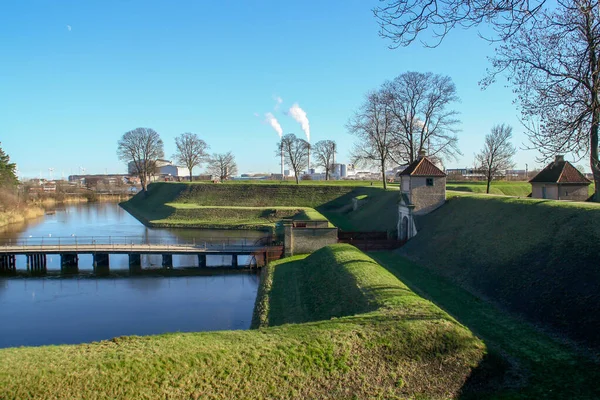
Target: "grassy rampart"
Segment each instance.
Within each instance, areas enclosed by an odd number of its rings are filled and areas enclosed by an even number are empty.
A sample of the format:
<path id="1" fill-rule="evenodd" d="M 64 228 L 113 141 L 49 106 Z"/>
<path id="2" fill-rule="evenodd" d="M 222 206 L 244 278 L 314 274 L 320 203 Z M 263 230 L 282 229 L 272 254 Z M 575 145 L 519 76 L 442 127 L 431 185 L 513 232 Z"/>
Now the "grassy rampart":
<path id="1" fill-rule="evenodd" d="M 483 340 L 490 352 L 503 354 L 505 360 L 506 380 L 503 385 L 500 381 L 494 388 L 493 382 L 496 378 L 484 369 L 478 369 L 471 377 L 479 375 L 487 380 L 491 387 L 487 391 L 483 388 L 464 398 L 480 399 L 485 398 L 508 399 L 562 399 L 595 400 L 600 398 L 600 365 L 567 345 L 546 334 L 522 319 L 514 316 L 482 299 L 477 297 L 434 271 L 416 264 L 394 252 L 378 252 L 369 254 L 419 295 L 429 299 L 449 313 Z"/>
<path id="2" fill-rule="evenodd" d="M 390 273 L 366 255 L 349 245 L 337 245 L 324 248 L 305 258 L 298 257 L 279 262 L 268 269 L 271 285 L 263 287 L 256 312 L 261 329 L 247 331 L 177 334 L 142 337 L 125 337 L 97 343 L 69 346 L 51 346 L 35 348 L 16 348 L 0 350 L 0 398 L 353 398 L 426 398 L 437 399 L 457 397 L 468 390 L 471 372 L 484 360 L 486 351 L 482 342 L 435 305 L 417 296 Z"/>
<path id="3" fill-rule="evenodd" d="M 445 206 L 420 219 L 420 232 L 401 249 L 401 253 L 451 279 L 473 292 L 527 318 L 595 348 L 597 353 L 600 346 L 600 293 L 597 288 L 600 283 L 600 270 L 598 266 L 600 242 L 600 205 L 587 203 L 575 203 L 478 195 L 453 196 Z"/>
<path id="4" fill-rule="evenodd" d="M 281 217 L 293 217 L 301 219 L 328 219 L 342 230 L 383 231 L 395 230 L 396 224 L 396 208 L 398 193 L 396 189 L 386 190 L 377 187 L 324 184 L 319 185 L 259 184 L 238 183 L 226 184 L 198 183 L 155 183 L 150 185 L 147 196 L 141 193 L 126 202 L 122 203 L 123 207 L 147 225 L 158 227 L 194 226 L 208 228 L 214 227 L 227 228 L 272 228 Z M 365 204 L 356 211 L 352 211 L 352 199 L 359 195 Z"/>
<path id="5" fill-rule="evenodd" d="M 490 194 L 520 197 L 526 197 L 530 195 L 532 191 L 531 184 L 525 181 L 493 181 L 490 190 Z M 481 194 L 486 192 L 487 183 L 480 181 L 449 181 L 447 184 L 447 190 L 456 191 L 475 193 Z M 588 187 L 590 197 L 594 192 L 594 186 L 593 184 Z"/>

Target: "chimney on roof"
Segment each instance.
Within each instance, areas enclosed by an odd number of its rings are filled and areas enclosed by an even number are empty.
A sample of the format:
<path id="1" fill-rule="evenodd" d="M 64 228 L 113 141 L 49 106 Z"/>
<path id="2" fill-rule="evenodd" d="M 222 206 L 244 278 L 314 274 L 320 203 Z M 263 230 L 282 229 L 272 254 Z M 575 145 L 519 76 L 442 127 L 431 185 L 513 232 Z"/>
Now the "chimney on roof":
<path id="1" fill-rule="evenodd" d="M 422 158 L 426 157 L 427 154 L 425 150 L 424 149 L 420 149 L 422 150 L 419 150 L 418 155 L 418 159 L 422 159 Z"/>
<path id="2" fill-rule="evenodd" d="M 556 155 L 555 158 L 555 163 L 564 162 L 564 155 Z"/>

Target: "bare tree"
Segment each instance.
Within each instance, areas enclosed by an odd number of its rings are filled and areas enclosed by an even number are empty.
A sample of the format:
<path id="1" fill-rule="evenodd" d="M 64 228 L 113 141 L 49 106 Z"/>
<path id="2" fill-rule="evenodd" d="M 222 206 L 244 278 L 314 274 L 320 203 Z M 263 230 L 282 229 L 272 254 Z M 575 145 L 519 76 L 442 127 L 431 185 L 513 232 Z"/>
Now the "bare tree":
<path id="1" fill-rule="evenodd" d="M 483 149 L 476 155 L 476 160 L 480 168 L 485 171 L 487 182 L 486 194 L 490 192 L 490 187 L 492 179 L 496 176 L 498 172 L 512 168 L 514 165 L 512 158 L 516 153 L 516 149 L 510 142 L 512 135 L 512 127 L 504 124 L 493 126 L 490 133 L 486 135 Z"/>
<path id="2" fill-rule="evenodd" d="M 391 161 L 394 153 L 398 152 L 398 143 L 394 133 L 394 117 L 387 97 L 378 92 L 369 92 L 360 108 L 350 120 L 347 125 L 349 132 L 358 138 L 351 152 L 351 157 L 354 163 L 361 165 L 377 166 L 381 171 L 384 189 L 387 188 L 385 172 L 387 164 Z"/>
<path id="3" fill-rule="evenodd" d="M 492 83 L 498 73 L 506 74 L 515 88 L 524 123 L 533 148 L 541 152 L 541 160 L 547 160 L 557 154 L 572 153 L 579 157 L 589 156 L 590 164 L 596 186 L 595 201 L 600 201 L 598 191 L 600 187 L 600 165 L 598 156 L 600 113 L 600 25 L 599 2 L 595 0 L 567 0 L 557 3 L 557 7 L 551 10 L 538 12 L 535 22 L 527 24 L 497 49 L 497 54 L 492 61 L 493 69 L 483 84 Z"/>
<path id="4" fill-rule="evenodd" d="M 329 140 L 323 140 L 316 143 L 313 147 L 313 153 L 315 156 L 317 166 L 322 166 L 325 170 L 325 180 L 329 180 L 330 172 L 334 171 L 333 170 L 333 164 L 335 159 L 336 149 L 336 145 L 335 141 Z"/>
<path id="5" fill-rule="evenodd" d="M 190 183 L 193 179 L 192 171 L 194 167 L 199 166 L 208 159 L 208 155 L 206 151 L 209 147 L 204 140 L 200 139 L 195 133 L 184 133 L 175 139 L 177 151 L 174 157 L 178 163 L 185 165 L 189 169 L 190 177 Z"/>
<path id="6" fill-rule="evenodd" d="M 457 126 L 460 122 L 456 117 L 458 112 L 449 108 L 450 104 L 459 100 L 456 92 L 456 88 L 450 77 L 429 73 L 407 72 L 400 75 L 392 81 L 384 83 L 381 92 L 386 101 L 395 120 L 394 129 L 398 150 L 393 156 L 394 160 L 399 164 L 410 163 L 416 159 L 420 151 L 426 150 L 428 155 L 439 159 L 450 158 L 456 158 L 456 154 L 461 154 L 458 148 Z"/>
<path id="7" fill-rule="evenodd" d="M 536 14 L 542 10 L 546 0 L 380 0 L 381 5 L 372 10 L 380 26 L 380 36 L 392 41 L 391 48 L 410 45 L 422 32 L 430 30 L 433 40 L 423 43 L 427 46 L 437 46 L 443 39 L 449 31 L 456 27 L 470 28 L 484 22 L 490 24 L 496 33 L 496 37 L 489 40 L 504 40 L 510 37 L 529 22 L 535 21 Z"/>
<path id="8" fill-rule="evenodd" d="M 305 140 L 301 139 L 290 133 L 283 136 L 278 144 L 277 151 L 278 156 L 283 148 L 285 164 L 294 171 L 296 183 L 299 184 L 299 176 L 303 168 L 307 166 L 308 160 L 309 143 Z"/>
<path id="9" fill-rule="evenodd" d="M 157 159 L 164 157 L 163 142 L 157 132 L 149 128 L 137 128 L 133 130 L 126 132 L 118 142 L 117 154 L 120 160 L 127 163 L 133 163 L 133 169 L 140 178 L 143 192 L 146 194 L 149 177 L 155 173 Z"/>
<path id="10" fill-rule="evenodd" d="M 533 146 L 541 151 L 543 160 L 556 154 L 570 152 L 580 157 L 588 153 L 596 187 L 600 186 L 600 165 L 598 155 L 598 129 L 600 122 L 600 5 L 598 0 L 563 0 L 546 4 L 546 0 L 381 0 L 382 5 L 373 11 L 381 26 L 381 35 L 392 40 L 392 47 L 405 46 L 413 42 L 419 34 L 431 28 L 439 43 L 450 30 L 457 26 L 469 27 L 485 22 L 490 24 L 497 34 L 491 39 L 503 42 L 492 62 L 494 68 L 482 84 L 488 85 L 494 81 L 497 74 L 505 73 L 515 88 L 526 128 Z M 600 202 L 600 195 L 597 188 L 593 199 Z"/>
<path id="11" fill-rule="evenodd" d="M 207 172 L 213 175 L 219 176 L 220 180 L 224 181 L 237 174 L 237 165 L 234 156 L 231 152 L 221 154 L 215 153 L 210 157 L 207 167 Z"/>

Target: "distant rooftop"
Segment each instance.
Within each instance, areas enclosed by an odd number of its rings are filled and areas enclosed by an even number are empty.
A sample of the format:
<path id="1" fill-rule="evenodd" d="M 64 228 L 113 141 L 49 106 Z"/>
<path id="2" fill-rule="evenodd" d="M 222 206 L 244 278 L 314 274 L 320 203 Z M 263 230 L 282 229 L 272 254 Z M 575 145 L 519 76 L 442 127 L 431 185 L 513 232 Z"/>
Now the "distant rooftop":
<path id="1" fill-rule="evenodd" d="M 574 184 L 591 184 L 591 181 L 589 180 L 569 162 L 564 160 L 564 156 L 556 156 L 555 160 L 548 165 L 533 178 L 528 182 L 533 183 L 551 183 Z"/>
<path id="2" fill-rule="evenodd" d="M 447 175 L 436 166 L 424 155 L 420 155 L 419 159 L 415 160 L 404 169 L 399 175 L 404 176 L 412 176 L 435 177 L 444 177 Z"/>

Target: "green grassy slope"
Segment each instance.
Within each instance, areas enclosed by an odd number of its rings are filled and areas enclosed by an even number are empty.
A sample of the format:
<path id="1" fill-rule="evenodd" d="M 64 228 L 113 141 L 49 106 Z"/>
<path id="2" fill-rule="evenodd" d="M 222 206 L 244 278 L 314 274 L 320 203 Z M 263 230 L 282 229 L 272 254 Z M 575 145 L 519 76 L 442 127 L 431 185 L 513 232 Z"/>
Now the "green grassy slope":
<path id="1" fill-rule="evenodd" d="M 511 196 L 526 197 L 531 193 L 531 184 L 527 182 L 517 181 L 497 181 L 492 183 L 490 190 L 490 194 Z M 475 182 L 469 181 L 463 182 L 455 181 L 451 181 L 446 184 L 447 190 L 468 192 L 477 193 L 486 193 L 487 182 Z"/>
<path id="2" fill-rule="evenodd" d="M 422 218 L 420 232 L 401 249 L 401 253 L 451 279 L 478 294 L 489 298 L 511 310 L 596 348 L 600 349 L 600 294 L 598 287 L 600 272 L 598 265 L 598 244 L 600 240 L 600 206 L 596 204 L 493 197 L 482 195 L 452 197 L 445 206 Z"/>
<path id="3" fill-rule="evenodd" d="M 490 194 L 523 197 L 528 197 L 531 193 L 531 184 L 523 181 L 493 181 L 490 190 Z M 456 191 L 476 193 L 486 193 L 486 182 L 460 181 L 449 181 L 447 184 L 447 190 Z M 594 185 L 592 183 L 588 189 L 590 197 L 594 192 Z"/>
<path id="4" fill-rule="evenodd" d="M 195 204 L 205 206 L 218 206 L 222 205 L 252 207 L 294 206 L 315 208 L 352 191 L 353 186 L 325 185 L 282 185 L 230 184 L 176 184 L 183 185 L 184 189 L 180 192 L 174 202 Z"/>
<path id="5" fill-rule="evenodd" d="M 512 316 L 489 303 L 478 298 L 433 271 L 422 267 L 393 252 L 380 252 L 369 254 L 406 284 L 410 289 L 434 302 L 453 316 L 484 340 L 490 351 L 504 354 L 510 361 L 507 372 L 512 378 L 512 385 L 495 387 L 489 397 L 522 399 L 540 399 L 545 398 L 568 399 L 600 399 L 600 388 L 597 384 L 600 380 L 600 365 L 582 356 L 572 349 L 550 337 L 523 320 Z M 476 399 L 488 397 L 480 391 L 470 396 Z M 478 369 L 471 376 L 475 376 L 486 371 Z"/>
<path id="6" fill-rule="evenodd" d="M 471 373 L 485 357 L 486 350 L 481 341 L 430 302 L 420 298 L 368 256 L 349 245 L 338 245 L 325 248 L 306 258 L 292 258 L 269 269 L 271 284 L 262 288 L 257 309 L 258 320 L 274 326 L 248 331 L 177 334 L 142 337 L 126 337 L 92 344 L 4 349 L 0 351 L 0 398 L 195 398 L 218 399 L 241 398 L 417 398 L 438 399 L 456 397 L 463 391 Z M 293 271 L 296 279 L 292 282 L 281 277 Z M 330 290 L 322 298 L 313 294 L 315 290 Z"/>
<path id="7" fill-rule="evenodd" d="M 241 228 L 272 227 L 276 220 L 293 215 L 301 219 L 328 219 L 335 225 L 344 230 L 375 231 L 388 231 L 396 229 L 396 205 L 398 197 L 397 188 L 386 190 L 377 187 L 328 184 L 315 185 L 261 184 L 236 183 L 228 184 L 194 183 L 154 183 L 149 186 L 148 195 L 138 194 L 128 201 L 121 204 L 124 208 L 146 224 L 153 226 L 167 226 L 236 227 Z M 363 195 L 364 206 L 352 212 L 352 198 Z M 290 209 L 295 207 L 298 211 L 294 214 Z"/>
<path id="8" fill-rule="evenodd" d="M 356 188 L 351 192 L 317 208 L 323 214 L 335 225 L 341 229 L 347 231 L 359 231 L 363 232 L 374 231 L 392 231 L 396 230 L 399 194 L 398 188 L 384 190 L 380 188 L 363 187 L 365 188 Z M 352 198 L 358 197 L 363 203 L 356 211 L 352 211 Z"/>
<path id="9" fill-rule="evenodd" d="M 140 193 L 121 205 L 145 224 L 156 227 L 180 227 L 193 226 L 206 228 L 273 229 L 278 220 L 291 217 L 298 219 L 325 219 L 325 217 L 312 208 L 336 198 L 353 190 L 352 187 L 311 186 L 236 184 L 227 185 L 207 183 L 155 183 L 150 185 L 146 196 Z"/>

